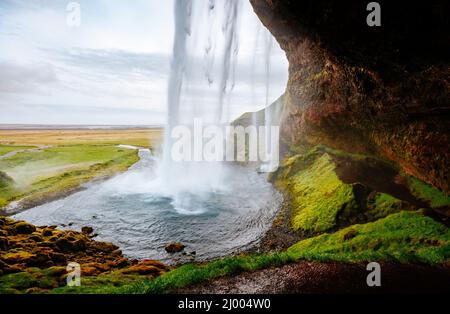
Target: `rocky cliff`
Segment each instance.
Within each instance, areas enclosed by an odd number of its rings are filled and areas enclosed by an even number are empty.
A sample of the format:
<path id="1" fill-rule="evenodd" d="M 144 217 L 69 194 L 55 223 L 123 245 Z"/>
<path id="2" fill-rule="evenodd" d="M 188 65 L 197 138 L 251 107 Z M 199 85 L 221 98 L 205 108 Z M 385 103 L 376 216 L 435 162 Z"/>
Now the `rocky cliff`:
<path id="1" fill-rule="evenodd" d="M 286 93 L 286 106 L 282 128 L 282 138 L 295 150 L 318 144 L 322 144 L 355 153 L 371 154 L 397 163 L 404 171 L 421 179 L 448 193 L 450 189 L 449 171 L 450 167 L 449 97 L 450 91 L 449 59 L 450 43 L 448 32 L 449 26 L 447 14 L 450 10 L 450 4 L 446 0 L 412 3 L 405 1 L 378 1 L 381 6 L 381 27 L 369 27 L 366 22 L 368 1 L 354 0 L 306 0 L 298 1 L 276 0 L 250 0 L 256 13 L 265 25 L 273 34 L 286 53 L 289 63 L 289 80 Z"/>

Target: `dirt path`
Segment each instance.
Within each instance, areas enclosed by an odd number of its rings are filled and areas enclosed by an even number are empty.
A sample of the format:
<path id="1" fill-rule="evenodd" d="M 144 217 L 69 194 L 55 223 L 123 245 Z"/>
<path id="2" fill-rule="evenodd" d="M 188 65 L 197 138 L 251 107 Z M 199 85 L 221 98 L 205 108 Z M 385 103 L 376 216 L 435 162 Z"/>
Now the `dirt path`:
<path id="1" fill-rule="evenodd" d="M 359 264 L 307 262 L 299 262 L 275 268 L 266 269 L 250 273 L 244 273 L 229 277 L 216 279 L 206 283 L 178 290 L 177 293 L 200 294 L 204 293 L 235 294 L 248 293 L 252 294 L 299 293 L 423 293 L 450 292 L 450 267 L 436 267 L 414 264 L 381 263 L 381 287 L 367 287 L 366 278 L 369 273 L 365 264 Z"/>
<path id="2" fill-rule="evenodd" d="M 19 153 L 26 152 L 39 152 L 43 150 L 44 149 L 50 148 L 53 146 L 47 145 L 48 146 L 42 145 L 28 149 L 21 149 L 9 152 L 3 155 L 0 155 L 0 159 L 11 157 Z"/>

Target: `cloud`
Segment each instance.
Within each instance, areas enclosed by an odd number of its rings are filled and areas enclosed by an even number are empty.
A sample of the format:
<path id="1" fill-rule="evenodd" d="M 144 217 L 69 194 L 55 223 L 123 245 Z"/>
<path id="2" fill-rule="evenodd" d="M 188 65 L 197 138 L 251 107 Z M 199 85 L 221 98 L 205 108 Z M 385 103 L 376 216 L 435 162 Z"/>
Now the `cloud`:
<path id="1" fill-rule="evenodd" d="M 0 93 L 26 93 L 39 91 L 41 89 L 58 83 L 58 80 L 52 66 L 48 64 L 33 65 L 29 64 L 18 64 L 6 62 L 0 62 Z"/>
<path id="2" fill-rule="evenodd" d="M 132 5 L 121 0 L 80 1 L 82 12 L 81 28 L 71 28 L 66 26 L 66 0 L 0 0 L 0 112 L 0 123 L 25 120 L 40 123 L 59 121 L 66 123 L 82 123 L 84 116 L 86 123 L 111 123 L 126 119 L 137 122 L 158 119 L 163 124 L 166 108 L 167 84 L 170 67 L 173 32 L 172 1 L 146 0 L 135 0 Z M 264 53 L 261 48 L 262 39 L 254 34 L 259 22 L 248 3 L 244 2 L 243 8 L 247 21 L 242 26 L 240 51 L 236 73 L 236 84 L 232 93 L 226 101 L 230 106 L 231 116 L 237 116 L 244 111 L 260 109 L 265 103 L 265 90 Z M 203 71 L 203 57 L 200 53 L 189 65 L 198 71 L 192 71 L 184 86 L 187 91 L 185 98 L 188 103 L 206 107 L 214 107 L 218 100 L 218 85 L 220 78 L 220 55 L 216 60 L 213 85 L 209 86 Z M 287 78 L 287 62 L 284 54 L 276 44 L 272 52 L 269 99 L 274 101 L 284 90 Z"/>
<path id="3" fill-rule="evenodd" d="M 69 66 L 87 69 L 90 71 L 100 71 L 101 73 L 112 74 L 116 76 L 130 76 L 140 75 L 148 77 L 152 75 L 158 75 L 169 72 L 170 55 L 159 53 L 139 53 L 115 49 L 87 49 L 75 48 L 68 50 L 56 51 L 52 53 L 55 58 Z"/>

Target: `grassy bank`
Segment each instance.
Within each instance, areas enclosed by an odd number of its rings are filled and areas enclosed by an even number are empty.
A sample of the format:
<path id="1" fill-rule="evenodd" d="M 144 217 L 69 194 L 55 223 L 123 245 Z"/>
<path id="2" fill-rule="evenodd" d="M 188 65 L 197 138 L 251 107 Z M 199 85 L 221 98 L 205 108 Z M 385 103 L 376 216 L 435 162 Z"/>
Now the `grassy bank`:
<path id="1" fill-rule="evenodd" d="M 450 233 L 447 227 L 424 215 L 420 210 L 416 212 L 400 212 L 374 222 L 345 228 L 335 233 L 325 234 L 301 241 L 284 251 L 271 253 L 246 255 L 225 258 L 202 264 L 186 264 L 168 272 L 152 280 L 140 280 L 134 277 L 134 283 L 126 282 L 118 282 L 114 274 L 89 278 L 82 287 L 61 287 L 53 290 L 52 293 L 163 293 L 168 292 L 191 285 L 201 283 L 219 277 L 234 275 L 244 272 L 279 266 L 289 263 L 303 260 L 316 261 L 337 261 L 350 263 L 361 262 L 379 261 L 405 263 L 424 263 L 432 265 L 437 265 L 450 260 Z"/>
<path id="2" fill-rule="evenodd" d="M 61 196 L 76 190 L 83 184 L 93 179 L 107 177 L 126 170 L 138 160 L 138 151 L 116 147 L 121 144 L 149 147 L 157 144 L 161 135 L 161 130 L 142 129 L 144 130 L 32 130 L 22 131 L 0 130 L 1 141 L 0 152 L 18 152 L 11 156 L 0 159 L 0 208 L 4 207 L 14 201 L 20 201 L 20 207 L 30 207 Z M 23 151 L 24 148 L 31 148 L 26 145 L 33 145 L 47 148 Z"/>
<path id="3" fill-rule="evenodd" d="M 39 152 L 22 152 L 0 160 L 0 171 L 7 174 L 12 180 L 9 184 L 0 189 L 0 207 L 4 206 L 12 201 L 24 199 L 28 204 L 37 203 L 46 198 L 56 197 L 58 193 L 65 193 L 78 187 L 94 178 L 110 176 L 114 174 L 125 170 L 138 160 L 137 151 L 118 148 L 114 146 L 92 145 L 70 145 L 72 146 L 57 147 L 45 149 Z"/>
<path id="4" fill-rule="evenodd" d="M 34 148 L 34 146 L 27 146 L 9 145 L 0 145 L 0 157 L 11 152 L 26 149 Z"/>

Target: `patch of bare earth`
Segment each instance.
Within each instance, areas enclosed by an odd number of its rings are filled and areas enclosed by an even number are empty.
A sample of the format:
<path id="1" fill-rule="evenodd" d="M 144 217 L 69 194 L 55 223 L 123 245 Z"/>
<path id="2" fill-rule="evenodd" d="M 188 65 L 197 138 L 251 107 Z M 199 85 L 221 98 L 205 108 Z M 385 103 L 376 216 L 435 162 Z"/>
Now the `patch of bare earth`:
<path id="1" fill-rule="evenodd" d="M 327 263 L 302 261 L 302 262 L 289 264 L 279 267 L 243 273 L 234 276 L 220 278 L 201 284 L 177 290 L 176 293 L 197 294 L 242 294 L 246 293 L 253 294 L 314 294 L 319 293 L 323 294 L 348 293 L 450 293 L 450 267 L 446 266 L 435 267 L 426 265 L 411 264 L 381 263 L 381 287 L 368 287 L 366 279 L 370 272 L 366 270 L 366 264 L 355 264 L 331 262 Z"/>

